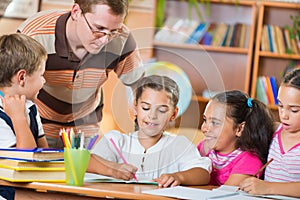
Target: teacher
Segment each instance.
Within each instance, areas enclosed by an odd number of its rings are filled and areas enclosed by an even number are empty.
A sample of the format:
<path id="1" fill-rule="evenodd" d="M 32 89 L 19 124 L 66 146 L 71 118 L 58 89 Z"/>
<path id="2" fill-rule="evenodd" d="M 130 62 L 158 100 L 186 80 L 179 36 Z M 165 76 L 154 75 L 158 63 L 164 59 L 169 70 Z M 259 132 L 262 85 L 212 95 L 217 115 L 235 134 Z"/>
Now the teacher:
<path id="1" fill-rule="evenodd" d="M 44 75 L 46 82 L 39 94 L 36 102 L 41 116 L 49 147 L 58 148 L 64 148 L 59 135 L 60 128 L 73 128 L 75 132 L 79 130 L 83 131 L 86 137 L 90 137 L 100 132 L 100 122 L 102 118 L 103 98 L 102 85 L 107 79 L 110 72 L 114 71 L 125 85 L 132 86 L 136 81 L 142 77 L 144 73 L 136 42 L 128 29 L 123 23 L 128 11 L 128 0 L 75 0 L 73 5 L 70 11 L 62 10 L 49 10 L 40 12 L 30 17 L 19 27 L 18 31 L 32 37 L 41 43 L 46 49 L 48 53 L 48 59 L 46 65 L 46 70 Z"/>

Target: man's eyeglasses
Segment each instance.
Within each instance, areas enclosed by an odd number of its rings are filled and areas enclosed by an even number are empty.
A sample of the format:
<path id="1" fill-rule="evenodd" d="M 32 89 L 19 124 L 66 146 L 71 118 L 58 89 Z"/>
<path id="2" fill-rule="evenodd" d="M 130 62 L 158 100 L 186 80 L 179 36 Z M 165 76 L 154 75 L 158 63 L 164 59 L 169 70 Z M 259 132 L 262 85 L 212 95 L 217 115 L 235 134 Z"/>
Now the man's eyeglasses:
<path id="1" fill-rule="evenodd" d="M 98 39 L 107 35 L 108 35 L 110 40 L 111 39 L 118 37 L 121 34 L 122 30 L 121 28 L 120 28 L 116 30 L 110 31 L 109 33 L 103 32 L 105 31 L 93 30 L 90 24 L 87 19 L 86 20 L 85 14 L 82 14 L 89 28 L 94 36 L 94 37 Z"/>

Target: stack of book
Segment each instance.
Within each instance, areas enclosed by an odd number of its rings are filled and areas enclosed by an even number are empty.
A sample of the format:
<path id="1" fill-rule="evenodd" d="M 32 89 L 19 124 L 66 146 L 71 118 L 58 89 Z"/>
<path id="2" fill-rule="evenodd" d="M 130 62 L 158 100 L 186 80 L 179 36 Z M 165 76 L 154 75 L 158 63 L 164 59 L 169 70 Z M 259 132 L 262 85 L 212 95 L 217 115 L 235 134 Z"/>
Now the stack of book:
<path id="1" fill-rule="evenodd" d="M 65 169 L 63 160 L 64 160 L 63 150 L 51 149 L 39 149 L 41 148 L 29 149 L 4 148 L 6 149 L 0 149 L 0 179 L 1 179 L 13 182 L 31 182 L 35 181 L 42 182 L 65 182 Z"/>
<path id="2" fill-rule="evenodd" d="M 248 43 L 250 31 L 250 25 L 243 23 L 238 23 L 230 24 L 211 22 L 198 22 L 193 20 L 176 18 L 172 17 L 168 17 L 165 22 L 163 27 L 155 34 L 155 41 L 160 42 L 172 43 L 181 44 L 192 44 L 196 45 L 198 44 L 210 46 L 235 47 L 244 48 L 248 48 Z"/>
<path id="3" fill-rule="evenodd" d="M 256 95 L 257 99 L 268 105 L 269 104 L 274 105 L 278 105 L 278 101 L 277 96 L 278 95 L 277 90 L 277 85 L 275 77 L 271 76 L 259 76 L 256 83 Z"/>
<path id="4" fill-rule="evenodd" d="M 295 35 L 292 34 L 291 30 L 290 30 L 286 27 L 281 27 L 274 25 L 268 24 L 264 24 L 263 27 L 262 31 L 261 46 L 261 50 L 276 53 L 283 54 L 287 53 L 288 54 L 299 54 L 300 52 L 300 31 L 297 31 Z"/>

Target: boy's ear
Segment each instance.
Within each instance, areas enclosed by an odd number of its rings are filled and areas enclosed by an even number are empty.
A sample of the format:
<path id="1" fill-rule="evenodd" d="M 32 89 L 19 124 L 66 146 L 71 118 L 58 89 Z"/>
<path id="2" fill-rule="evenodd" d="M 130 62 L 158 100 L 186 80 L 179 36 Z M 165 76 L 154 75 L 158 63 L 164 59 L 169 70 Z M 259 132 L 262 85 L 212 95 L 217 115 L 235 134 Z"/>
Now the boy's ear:
<path id="1" fill-rule="evenodd" d="M 241 137 L 241 135 L 244 129 L 246 122 L 241 122 L 243 123 L 239 124 L 236 131 L 237 131 L 236 134 L 237 137 Z"/>
<path id="2" fill-rule="evenodd" d="M 16 80 L 19 85 L 23 87 L 25 84 L 26 74 L 27 76 L 26 70 L 22 69 L 17 72 L 16 77 L 17 80 Z"/>

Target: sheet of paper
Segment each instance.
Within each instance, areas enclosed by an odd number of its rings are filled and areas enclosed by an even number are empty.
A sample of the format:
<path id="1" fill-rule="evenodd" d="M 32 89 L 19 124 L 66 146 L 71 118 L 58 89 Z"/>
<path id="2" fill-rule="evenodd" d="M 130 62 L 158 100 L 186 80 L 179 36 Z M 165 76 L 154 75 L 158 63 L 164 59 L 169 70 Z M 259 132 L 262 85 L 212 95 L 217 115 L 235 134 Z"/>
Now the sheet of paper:
<path id="1" fill-rule="evenodd" d="M 154 195 L 164 196 L 178 198 L 182 199 L 197 200 L 202 200 L 200 199 L 206 200 L 211 199 L 215 199 L 220 198 L 218 199 L 223 199 L 226 197 L 238 195 L 238 193 L 235 193 L 223 191 L 214 191 L 214 192 L 210 190 L 200 189 L 193 188 L 180 186 L 175 186 L 177 187 L 164 188 L 152 190 L 148 190 L 142 191 L 142 193 Z"/>
<path id="2" fill-rule="evenodd" d="M 293 200 L 297 198 L 285 197 L 285 196 L 270 195 L 250 195 L 242 191 L 237 192 L 238 187 L 232 186 L 225 186 L 225 185 L 218 188 L 211 190 L 199 189 L 188 187 L 179 186 L 167 188 L 163 188 L 152 190 L 146 190 L 141 192 L 143 193 L 153 195 L 163 196 L 177 198 L 181 199 L 196 200 L 251 200 L 261 200 L 264 198 L 269 199 L 275 197 L 277 200 L 276 196 L 280 199 L 285 200 Z"/>
<path id="3" fill-rule="evenodd" d="M 266 198 L 274 199 L 287 200 L 297 200 L 300 198 L 288 197 L 290 196 L 274 195 L 252 195 L 242 191 L 239 191 L 240 196 L 244 196 L 238 199 L 244 199 L 245 196 L 257 199 L 261 199 L 261 197 Z M 233 192 L 237 191 L 238 187 L 237 186 L 233 186 L 223 185 L 215 189 L 212 190 L 215 191 L 222 191 Z M 226 198 L 226 200 L 229 200 L 229 198 Z"/>
<path id="4" fill-rule="evenodd" d="M 138 180 L 138 182 L 136 182 L 136 180 L 132 179 L 134 180 L 124 181 L 126 180 L 115 179 L 111 177 L 107 176 L 105 176 L 97 174 L 90 173 L 86 173 L 84 178 L 84 182 L 103 182 L 118 183 L 122 183 L 143 184 L 158 185 L 157 182 L 154 182 L 150 180 Z"/>

